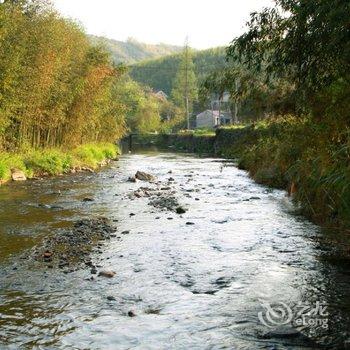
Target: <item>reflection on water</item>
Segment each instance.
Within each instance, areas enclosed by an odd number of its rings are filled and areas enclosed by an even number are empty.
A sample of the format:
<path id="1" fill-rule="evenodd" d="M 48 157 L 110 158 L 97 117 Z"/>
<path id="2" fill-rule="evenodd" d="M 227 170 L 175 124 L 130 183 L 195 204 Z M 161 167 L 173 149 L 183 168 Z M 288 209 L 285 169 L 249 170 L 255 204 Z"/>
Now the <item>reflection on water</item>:
<path id="1" fill-rule="evenodd" d="M 202 159 L 189 155 L 162 154 L 152 153 L 124 156 L 110 167 L 96 174 L 82 174 L 0 187 L 0 259 L 2 268 L 0 272 L 0 348 L 90 349 L 305 349 L 326 347 L 337 349 L 345 348 L 349 337 L 350 266 L 344 262 L 340 265 L 324 258 L 327 248 L 318 239 L 323 236 L 318 228 L 301 217 L 293 214 L 293 207 L 282 191 L 268 189 L 251 181 L 244 172 L 219 159 Z M 45 235 L 53 235 L 79 218 L 105 215 L 118 223 L 118 232 L 129 230 L 130 234 L 104 244 L 102 256 L 91 256 L 100 266 L 118 272 L 113 279 L 98 278 L 90 282 L 90 269 L 85 269 L 67 274 L 57 270 L 29 264 L 21 258 L 21 253 L 41 241 Z M 283 302 L 291 307 L 300 303 L 312 304 L 319 301 L 328 304 L 329 329 L 318 326 L 311 328 L 297 327 L 292 334 L 287 328 L 270 329 L 260 323 L 258 316 L 264 302 L 274 303 Z M 174 187 L 181 204 L 190 208 L 183 216 L 161 211 L 148 205 L 148 198 L 131 198 L 127 195 L 144 184 L 125 181 L 138 170 L 143 170 L 155 174 L 163 182 L 170 176 L 175 179 Z M 82 202 L 83 197 L 94 197 L 94 202 Z"/>

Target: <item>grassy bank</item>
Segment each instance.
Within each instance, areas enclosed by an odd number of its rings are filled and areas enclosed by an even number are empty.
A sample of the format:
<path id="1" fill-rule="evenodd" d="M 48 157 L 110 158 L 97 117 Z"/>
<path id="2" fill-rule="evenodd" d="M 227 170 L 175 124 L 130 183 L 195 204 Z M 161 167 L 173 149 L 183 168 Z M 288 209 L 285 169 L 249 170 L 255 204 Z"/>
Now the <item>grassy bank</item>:
<path id="1" fill-rule="evenodd" d="M 0 154 L 0 181 L 5 182 L 11 179 L 11 169 L 18 169 L 23 171 L 27 177 L 56 175 L 69 172 L 84 167 L 95 169 L 105 160 L 115 158 L 119 152 L 117 147 L 110 143 L 92 143 L 79 146 L 71 150 L 65 150 L 56 148 L 41 150 L 29 150 L 17 153 L 4 152 Z"/>

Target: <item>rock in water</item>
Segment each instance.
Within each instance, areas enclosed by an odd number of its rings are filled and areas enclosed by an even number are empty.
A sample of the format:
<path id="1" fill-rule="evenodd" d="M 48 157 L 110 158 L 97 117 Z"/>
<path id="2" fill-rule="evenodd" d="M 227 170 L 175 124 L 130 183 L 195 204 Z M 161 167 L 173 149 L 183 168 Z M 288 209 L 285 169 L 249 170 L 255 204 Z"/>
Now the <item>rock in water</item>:
<path id="1" fill-rule="evenodd" d="M 100 271 L 98 275 L 100 277 L 112 278 L 114 277 L 116 273 L 112 271 Z"/>
<path id="2" fill-rule="evenodd" d="M 178 214 L 182 214 L 186 213 L 186 209 L 184 209 L 184 208 L 180 206 L 176 208 L 176 213 Z"/>
<path id="3" fill-rule="evenodd" d="M 18 169 L 11 169 L 11 174 L 13 182 L 14 181 L 25 181 L 27 179 L 23 171 L 22 171 Z"/>
<path id="4" fill-rule="evenodd" d="M 145 172 L 139 171 L 137 171 L 135 175 L 135 178 L 142 181 L 146 181 L 150 182 L 155 181 L 155 177 L 152 175 Z"/>

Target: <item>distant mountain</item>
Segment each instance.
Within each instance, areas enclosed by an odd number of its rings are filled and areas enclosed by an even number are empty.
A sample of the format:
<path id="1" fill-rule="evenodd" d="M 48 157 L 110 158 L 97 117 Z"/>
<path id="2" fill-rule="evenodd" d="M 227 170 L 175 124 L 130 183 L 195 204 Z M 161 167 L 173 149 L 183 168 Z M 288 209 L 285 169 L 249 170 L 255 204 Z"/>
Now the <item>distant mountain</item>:
<path id="1" fill-rule="evenodd" d="M 89 37 L 94 44 L 101 44 L 105 46 L 110 52 L 113 58 L 116 63 L 120 63 L 133 64 L 145 60 L 153 59 L 181 52 L 182 48 L 183 47 L 164 44 L 159 44 L 155 45 L 142 43 L 137 41 L 134 39 L 129 39 L 125 42 L 106 38 L 97 36 L 90 35 Z"/>
<path id="2" fill-rule="evenodd" d="M 172 90 L 174 81 L 176 76 L 181 58 L 181 54 L 177 53 L 169 56 L 148 60 L 135 64 L 131 69 L 130 74 L 133 79 L 138 82 L 149 86 L 157 91 L 161 90 L 170 95 Z M 193 60 L 195 67 L 195 71 L 199 83 L 211 72 L 225 66 L 226 62 L 225 48 L 223 47 L 216 48 L 198 51 L 195 51 L 193 55 Z"/>

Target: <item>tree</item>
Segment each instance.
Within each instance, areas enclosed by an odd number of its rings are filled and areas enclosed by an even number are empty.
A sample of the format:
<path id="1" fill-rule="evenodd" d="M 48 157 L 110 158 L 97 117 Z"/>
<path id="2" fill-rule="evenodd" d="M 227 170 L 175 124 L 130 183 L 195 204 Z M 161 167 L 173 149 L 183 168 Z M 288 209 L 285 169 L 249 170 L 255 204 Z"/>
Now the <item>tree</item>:
<path id="1" fill-rule="evenodd" d="M 172 91 L 172 97 L 176 105 L 177 105 L 185 110 L 185 115 L 187 119 L 187 127 L 189 130 L 190 126 L 189 118 L 193 108 L 193 104 L 197 99 L 198 95 L 197 86 L 197 81 L 194 69 L 194 65 L 192 57 L 192 50 L 189 48 L 187 42 L 185 47 L 175 80 L 174 87 Z"/>
<path id="2" fill-rule="evenodd" d="M 125 114 L 126 124 L 129 130 L 133 132 L 138 132 L 142 133 L 158 131 L 160 128 L 161 121 L 160 116 L 160 109 L 159 100 L 154 95 L 151 89 L 141 85 L 131 79 L 128 75 L 124 75 L 120 83 L 115 87 L 115 98 L 125 106 Z"/>
<path id="3" fill-rule="evenodd" d="M 69 147 L 86 142 L 97 141 L 114 141 L 124 134 L 123 107 L 114 96 L 114 88 L 119 82 L 123 69 L 114 67 L 108 54 L 103 48 L 91 45 L 88 38 L 79 25 L 63 18 L 51 7 L 50 1 L 42 0 L 24 0 L 18 1 L 8 0 L 0 5 L 0 149 L 8 149 L 33 147 L 40 148 L 58 146 Z"/>
<path id="4" fill-rule="evenodd" d="M 314 115 L 323 115 L 332 103 L 335 106 L 348 100 L 350 88 L 350 28 L 349 24 L 350 2 L 342 0 L 319 0 L 315 1 L 303 0 L 275 0 L 276 6 L 272 8 L 268 8 L 259 13 L 253 13 L 248 24 L 248 31 L 240 37 L 234 40 L 227 51 L 228 57 L 232 59 L 238 59 L 252 70 L 259 71 L 264 70 L 270 79 L 285 79 L 295 86 L 297 97 L 298 95 L 297 106 L 300 112 L 312 111 Z"/>

